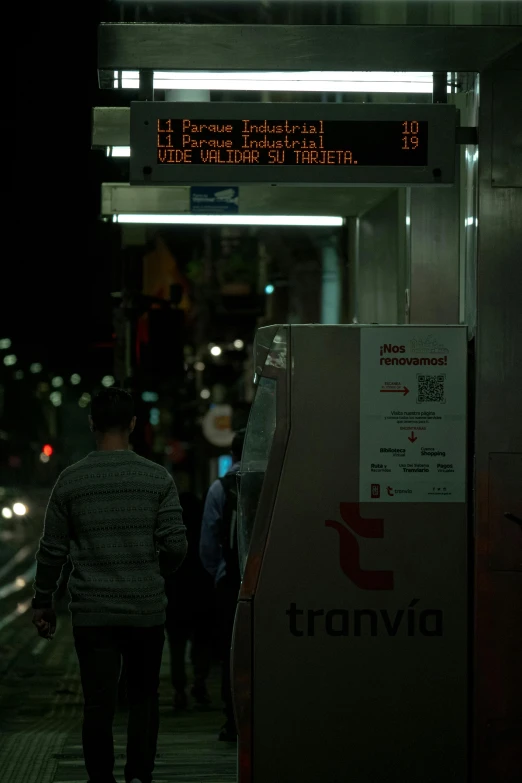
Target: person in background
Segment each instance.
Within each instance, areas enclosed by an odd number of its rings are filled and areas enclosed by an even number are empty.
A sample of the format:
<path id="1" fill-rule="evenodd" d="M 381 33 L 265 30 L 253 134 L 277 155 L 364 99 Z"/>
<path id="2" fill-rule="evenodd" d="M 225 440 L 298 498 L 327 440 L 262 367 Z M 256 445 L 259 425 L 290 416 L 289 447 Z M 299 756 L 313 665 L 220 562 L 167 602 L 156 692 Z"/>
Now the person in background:
<path id="1" fill-rule="evenodd" d="M 235 614 L 240 584 L 240 575 L 237 542 L 237 474 L 240 468 L 245 432 L 240 430 L 235 436 L 232 445 L 233 464 L 229 472 L 222 478 L 217 480 L 211 485 L 206 499 L 203 516 L 200 545 L 200 557 L 205 568 L 215 581 L 216 604 L 220 655 L 222 663 L 222 697 L 224 704 L 226 721 L 218 737 L 219 741 L 237 742 L 237 733 L 233 708 L 230 673 L 230 654 Z"/>
<path id="2" fill-rule="evenodd" d="M 211 667 L 212 659 L 212 637 L 214 626 L 213 597 L 213 586 L 212 579 L 202 565 L 199 555 L 199 544 L 202 520 L 203 504 L 194 494 L 186 492 L 180 496 L 184 519 L 187 530 L 188 550 L 187 557 L 176 573 L 166 579 L 166 590 L 168 601 L 166 627 L 170 651 L 171 679 L 174 692 L 174 710 L 185 710 L 188 706 L 185 660 L 187 643 L 191 641 L 191 661 L 193 669 L 193 682 L 191 694 L 196 703 L 202 706 L 210 705 L 210 700 L 206 683 Z"/>
<path id="3" fill-rule="evenodd" d="M 136 422 L 132 398 L 124 389 L 103 389 L 93 399 L 89 421 L 98 449 L 61 472 L 52 491 L 45 517 L 43 534 L 37 554 L 33 622 L 43 638 L 52 639 L 56 629 L 53 599 L 63 566 L 70 556 L 72 570 L 69 581 L 70 605 L 75 646 L 79 662 L 84 699 L 82 740 L 86 767 L 91 783 L 114 783 L 114 752 L 112 726 L 122 658 L 126 666 L 129 709 L 125 778 L 127 783 L 151 783 L 155 761 L 159 724 L 158 689 L 164 638 L 165 613 L 167 602 L 164 577 L 180 566 L 188 549 L 176 485 L 166 469 L 137 455 L 129 448 L 129 439 Z"/>

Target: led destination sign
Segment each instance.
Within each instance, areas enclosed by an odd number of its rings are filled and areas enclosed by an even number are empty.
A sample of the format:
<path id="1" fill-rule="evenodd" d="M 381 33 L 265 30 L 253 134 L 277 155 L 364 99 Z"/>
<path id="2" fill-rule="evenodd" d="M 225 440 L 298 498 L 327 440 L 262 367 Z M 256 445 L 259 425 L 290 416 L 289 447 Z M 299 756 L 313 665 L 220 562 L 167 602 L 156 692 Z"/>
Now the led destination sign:
<path id="1" fill-rule="evenodd" d="M 371 120 L 209 119 L 184 118 L 157 118 L 157 164 L 182 166 L 228 165 L 249 167 L 264 166 L 312 166 L 325 167 L 368 166 L 393 167 L 426 166 L 428 161 L 428 122 L 420 120 Z"/>
<path id="2" fill-rule="evenodd" d="M 217 185 L 225 187 L 253 184 L 300 186 L 432 185 L 452 185 L 455 178 L 457 111 L 451 104 L 226 103 L 216 102 L 188 103 L 143 101 L 131 103 L 130 130 L 130 180 L 132 185 Z"/>

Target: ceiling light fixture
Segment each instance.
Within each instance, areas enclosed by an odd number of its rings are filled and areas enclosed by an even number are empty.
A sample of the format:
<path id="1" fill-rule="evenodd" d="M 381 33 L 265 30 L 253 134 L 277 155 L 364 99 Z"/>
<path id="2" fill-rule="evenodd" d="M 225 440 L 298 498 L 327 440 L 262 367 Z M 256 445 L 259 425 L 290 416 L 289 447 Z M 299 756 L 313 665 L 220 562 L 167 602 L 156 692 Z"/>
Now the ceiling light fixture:
<path id="1" fill-rule="evenodd" d="M 344 223 L 344 218 L 331 216 L 253 215 L 171 215 L 119 214 L 113 216 L 113 222 L 132 224 L 164 224 L 187 225 L 225 225 L 248 226 L 280 226 L 333 227 L 341 227 Z"/>
<path id="2" fill-rule="evenodd" d="M 239 91 L 342 92 L 431 94 L 433 90 L 433 76 L 431 72 L 362 72 L 342 71 L 214 72 L 160 71 L 154 73 L 154 89 Z M 122 71 L 121 76 L 121 88 L 139 89 L 139 71 Z M 120 86 L 119 73 L 115 70 L 113 84 L 116 89 Z M 446 90 L 452 91 L 449 85 Z"/>

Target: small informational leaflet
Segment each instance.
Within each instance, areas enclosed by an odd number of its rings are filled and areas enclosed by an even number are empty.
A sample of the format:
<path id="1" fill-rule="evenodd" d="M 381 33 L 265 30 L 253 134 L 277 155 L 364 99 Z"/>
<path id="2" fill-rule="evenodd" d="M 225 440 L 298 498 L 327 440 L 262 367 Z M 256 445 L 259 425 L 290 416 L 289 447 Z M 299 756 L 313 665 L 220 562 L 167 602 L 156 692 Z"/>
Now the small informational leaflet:
<path id="1" fill-rule="evenodd" d="M 465 327 L 409 327 L 370 327 L 361 329 L 360 412 L 360 502 L 466 502 L 466 458 L 467 340 Z"/>
<path id="2" fill-rule="evenodd" d="M 238 214 L 239 206 L 239 189 L 237 186 L 225 188 L 221 187 L 205 186 L 193 186 L 191 189 L 191 214 L 211 215 L 234 214 Z"/>

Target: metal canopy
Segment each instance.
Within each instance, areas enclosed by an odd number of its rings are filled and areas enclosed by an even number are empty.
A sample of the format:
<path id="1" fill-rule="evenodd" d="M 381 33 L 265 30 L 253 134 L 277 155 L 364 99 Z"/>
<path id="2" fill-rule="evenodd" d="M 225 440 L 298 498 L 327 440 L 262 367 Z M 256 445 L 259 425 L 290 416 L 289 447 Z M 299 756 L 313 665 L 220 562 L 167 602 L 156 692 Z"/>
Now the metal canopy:
<path id="1" fill-rule="evenodd" d="M 130 107 L 94 107 L 92 118 L 92 147 L 130 146 Z"/>
<path id="2" fill-rule="evenodd" d="M 280 70 L 439 71 L 479 72 L 522 42 L 522 26 L 478 26 L 298 25 L 263 25 L 113 24 L 100 24 L 98 39 L 98 70 L 126 69 L 181 70 Z"/>
<path id="3" fill-rule="evenodd" d="M 388 188 L 355 187 L 351 188 L 298 188 L 286 187 L 282 188 L 258 185 L 240 186 L 239 215 L 307 215 L 353 217 L 360 215 L 391 194 L 394 189 Z M 132 186 L 125 183 L 102 183 L 102 214 L 106 216 L 118 214 L 160 215 L 171 214 L 190 214 L 190 186 Z"/>

